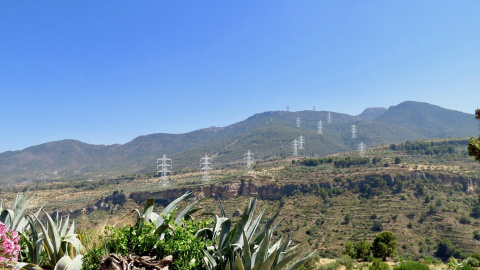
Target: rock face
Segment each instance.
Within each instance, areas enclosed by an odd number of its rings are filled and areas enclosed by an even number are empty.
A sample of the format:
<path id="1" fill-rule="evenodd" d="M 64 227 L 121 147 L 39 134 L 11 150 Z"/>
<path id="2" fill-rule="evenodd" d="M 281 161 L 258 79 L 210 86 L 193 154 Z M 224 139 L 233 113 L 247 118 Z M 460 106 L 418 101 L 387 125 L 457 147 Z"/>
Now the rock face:
<path id="1" fill-rule="evenodd" d="M 156 202 L 165 206 L 188 191 L 190 191 L 197 197 L 201 197 L 212 196 L 216 198 L 228 199 L 240 196 L 253 196 L 257 195 L 260 199 L 269 199 L 276 200 L 289 195 L 298 189 L 302 190 L 307 187 L 300 185 L 279 185 L 275 183 L 269 183 L 265 185 L 258 185 L 250 180 L 234 180 L 234 181 L 212 185 L 195 187 L 193 188 L 182 188 L 165 191 L 133 193 L 128 197 L 139 204 L 144 202 L 149 198 L 155 198 L 155 202 Z"/>
<path id="2" fill-rule="evenodd" d="M 141 205 L 150 198 L 154 198 L 156 203 L 161 205 L 166 206 L 173 201 L 187 192 L 192 192 L 196 198 L 200 198 L 210 196 L 217 198 L 226 199 L 234 198 L 240 196 L 258 196 L 259 199 L 266 200 L 277 200 L 296 192 L 307 192 L 313 188 L 321 188 L 330 189 L 335 187 L 339 187 L 349 189 L 362 186 L 370 180 L 377 178 L 382 178 L 390 186 L 394 185 L 396 181 L 404 181 L 410 179 L 428 179 L 439 185 L 455 185 L 465 191 L 474 192 L 480 184 L 480 179 L 476 178 L 468 178 L 464 176 L 439 173 L 433 173 L 417 170 L 402 174 L 375 174 L 367 175 L 353 182 L 347 181 L 340 183 L 336 183 L 325 181 L 307 184 L 290 184 L 282 185 L 272 181 L 256 181 L 251 178 L 247 178 L 209 185 L 192 187 L 179 188 L 161 191 L 151 192 L 140 192 L 128 194 L 122 193 L 117 193 L 98 200 L 95 204 L 63 214 L 69 214 L 72 219 L 83 214 L 88 214 L 98 209 L 103 209 L 113 212 L 117 209 L 125 204 L 127 200 L 131 200 Z"/>

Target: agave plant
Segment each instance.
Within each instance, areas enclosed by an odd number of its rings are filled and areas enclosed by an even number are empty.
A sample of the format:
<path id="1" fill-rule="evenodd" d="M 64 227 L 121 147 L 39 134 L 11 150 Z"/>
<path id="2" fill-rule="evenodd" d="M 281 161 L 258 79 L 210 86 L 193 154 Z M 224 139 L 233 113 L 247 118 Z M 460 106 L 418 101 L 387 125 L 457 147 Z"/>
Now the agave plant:
<path id="1" fill-rule="evenodd" d="M 197 233 L 198 236 L 205 235 L 214 240 L 218 239 L 215 245 L 208 248 L 205 252 L 204 263 L 209 270 L 255 270 L 266 269 L 281 270 L 285 269 L 290 270 L 298 269 L 314 256 L 314 252 L 293 263 L 291 262 L 301 253 L 295 252 L 296 246 L 289 248 L 291 240 L 289 235 L 285 240 L 283 237 L 272 245 L 270 244 L 273 233 L 281 222 L 281 220 L 272 227 L 273 224 L 279 213 L 270 218 L 258 233 L 256 232 L 264 212 L 264 210 L 253 220 L 257 199 L 256 199 L 250 201 L 242 215 L 240 221 L 232 229 L 232 224 L 231 219 L 227 218 L 222 203 L 220 202 L 221 217 L 217 216 L 214 228 L 205 229 Z"/>
<path id="2" fill-rule="evenodd" d="M 155 233 L 159 236 L 161 241 L 164 237 L 164 232 L 168 229 L 172 229 L 165 221 L 165 216 L 171 215 L 177 207 L 180 202 L 189 196 L 192 192 L 187 192 L 176 199 L 164 208 L 160 214 L 153 212 L 154 203 L 154 199 L 150 198 L 147 202 L 142 215 L 138 209 L 133 210 L 138 214 L 137 224 L 139 224 L 138 229 L 140 232 L 144 222 L 154 222 L 156 227 Z M 192 214 L 201 209 L 199 208 L 194 208 L 201 200 L 196 200 L 191 204 L 184 208 L 178 215 L 175 219 L 175 224 L 181 226 L 184 220 L 188 220 Z"/>
<path id="3" fill-rule="evenodd" d="M 45 227 L 36 215 L 26 216 L 31 230 L 31 238 L 26 240 L 27 244 L 30 263 L 21 262 L 15 265 L 15 269 L 41 269 L 39 265 L 49 266 L 54 267 L 59 270 L 80 270 L 82 266 L 82 260 L 85 250 L 80 240 L 74 232 L 75 225 L 73 221 L 68 229 L 69 218 L 58 220 L 58 212 L 54 221 L 46 211 L 47 224 Z M 40 261 L 40 252 L 46 251 L 48 261 L 44 263 Z M 39 224 L 40 232 L 36 230 L 35 221 Z"/>
<path id="4" fill-rule="evenodd" d="M 28 191 L 21 195 L 17 194 L 14 202 L 11 208 L 4 209 L 3 204 L 3 200 L 0 201 L 0 221 L 4 223 L 8 228 L 16 231 L 22 233 L 27 225 L 28 223 L 23 215 L 28 206 L 35 196 L 35 193 L 28 199 Z"/>

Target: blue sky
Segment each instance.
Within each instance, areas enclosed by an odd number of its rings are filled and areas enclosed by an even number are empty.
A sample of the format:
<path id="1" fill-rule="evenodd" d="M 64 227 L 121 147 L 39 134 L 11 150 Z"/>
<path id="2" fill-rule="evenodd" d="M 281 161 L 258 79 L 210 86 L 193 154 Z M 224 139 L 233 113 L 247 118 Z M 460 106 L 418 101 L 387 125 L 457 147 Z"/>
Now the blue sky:
<path id="1" fill-rule="evenodd" d="M 182 133 L 211 126 L 224 126 L 243 120 L 256 113 L 290 107 L 292 111 L 318 109 L 357 115 L 368 107 L 388 107 L 407 100 L 427 102 L 447 108 L 472 113 L 480 104 L 480 1 L 220 1 L 24 1 L 2 0 L 0 8 L 0 151 L 15 150 L 46 142 L 64 139 L 75 139 L 94 144 L 126 143 L 137 136 L 154 133 Z"/>

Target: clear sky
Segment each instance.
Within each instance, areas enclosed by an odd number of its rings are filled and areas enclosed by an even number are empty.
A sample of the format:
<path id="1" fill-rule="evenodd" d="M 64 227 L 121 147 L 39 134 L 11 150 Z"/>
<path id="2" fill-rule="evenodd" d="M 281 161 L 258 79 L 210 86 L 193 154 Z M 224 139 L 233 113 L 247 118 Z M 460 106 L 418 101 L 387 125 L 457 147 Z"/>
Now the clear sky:
<path id="1" fill-rule="evenodd" d="M 423 1 L 353 1 L 322 0 L 282 1 L 95 1 L 91 0 L 73 1 L 1 0 L 0 5 L 0 151 L 17 150 L 42 143 L 64 139 L 75 139 L 94 144 L 125 143 L 140 135 L 155 133 L 182 133 L 211 126 L 224 126 L 243 120 L 256 113 L 273 110 L 283 110 L 288 106 L 294 111 L 317 109 L 358 115 L 367 107 L 388 107 L 407 100 L 421 101 L 472 114 L 480 104 L 480 0 L 445 1 L 441 0 Z"/>

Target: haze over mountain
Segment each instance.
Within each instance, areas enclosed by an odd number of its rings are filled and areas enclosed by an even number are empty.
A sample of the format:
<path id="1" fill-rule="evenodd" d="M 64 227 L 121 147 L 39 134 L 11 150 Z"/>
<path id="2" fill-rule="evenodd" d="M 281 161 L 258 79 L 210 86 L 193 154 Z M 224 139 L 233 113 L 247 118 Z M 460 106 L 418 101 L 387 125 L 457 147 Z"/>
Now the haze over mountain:
<path id="1" fill-rule="evenodd" d="M 478 126 L 473 115 L 447 109 L 426 103 L 408 101 L 389 108 L 368 108 L 362 114 L 355 116 L 332 112 L 332 123 L 327 124 L 327 111 L 301 111 L 297 112 L 277 111 L 258 113 L 243 121 L 224 127 L 212 127 L 181 134 L 166 134 L 160 133 L 140 136 L 125 144 L 105 145 L 93 145 L 74 140 L 63 140 L 30 147 L 20 151 L 8 151 L 0 154 L 0 182 L 7 183 L 14 181 L 26 181 L 34 179 L 82 179 L 96 177 L 104 178 L 124 174 L 156 170 L 156 159 L 165 154 L 173 159 L 174 169 L 199 167 L 199 158 L 206 154 L 213 157 L 214 166 L 229 164 L 241 165 L 245 151 L 252 150 L 257 160 L 291 155 L 291 142 L 302 134 L 305 138 L 305 149 L 299 154 L 311 156 L 323 156 L 343 151 L 355 150 L 360 142 L 364 142 L 369 148 L 385 144 L 410 140 L 456 137 L 468 137 L 478 135 Z M 352 139 L 350 128 L 354 123 L 357 127 L 357 138 Z M 323 134 L 318 134 L 317 124 L 320 120 L 324 123 Z M 300 128 L 296 127 L 296 117 L 300 118 Z"/>

